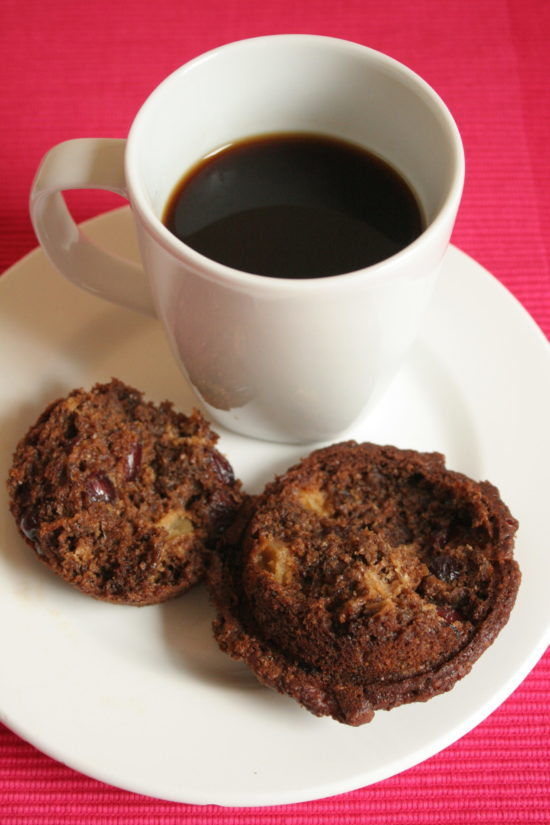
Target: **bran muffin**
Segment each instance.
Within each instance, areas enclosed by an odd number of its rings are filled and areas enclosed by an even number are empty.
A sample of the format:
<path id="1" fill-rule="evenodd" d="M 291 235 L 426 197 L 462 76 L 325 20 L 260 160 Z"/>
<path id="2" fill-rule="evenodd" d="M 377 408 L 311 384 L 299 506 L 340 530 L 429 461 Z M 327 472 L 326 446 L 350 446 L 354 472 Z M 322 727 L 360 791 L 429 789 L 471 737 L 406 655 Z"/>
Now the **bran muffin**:
<path id="1" fill-rule="evenodd" d="M 11 510 L 23 536 L 41 560 L 59 576 L 86 594 L 107 601 L 140 606 L 160 602 L 186 591 L 204 576 L 206 549 L 214 543 L 235 512 L 242 498 L 240 487 L 226 458 L 215 449 L 217 436 L 197 410 L 189 416 L 176 412 L 168 401 L 158 405 L 143 400 L 143 394 L 115 379 L 109 383 L 96 385 L 89 392 L 78 389 L 50 404 L 16 447 L 8 482 Z"/>
<path id="2" fill-rule="evenodd" d="M 347 441 L 316 451 L 268 485 L 261 495 L 247 499 L 209 568 L 209 588 L 218 613 L 213 629 L 220 649 L 249 666 L 261 682 L 292 697 L 317 716 L 328 715 L 343 723 L 357 725 L 370 721 L 377 710 L 428 699 L 452 688 L 468 671 L 506 623 L 521 579 L 519 569 L 513 558 L 513 539 L 518 526 L 494 486 L 445 469 L 444 456 Z"/>

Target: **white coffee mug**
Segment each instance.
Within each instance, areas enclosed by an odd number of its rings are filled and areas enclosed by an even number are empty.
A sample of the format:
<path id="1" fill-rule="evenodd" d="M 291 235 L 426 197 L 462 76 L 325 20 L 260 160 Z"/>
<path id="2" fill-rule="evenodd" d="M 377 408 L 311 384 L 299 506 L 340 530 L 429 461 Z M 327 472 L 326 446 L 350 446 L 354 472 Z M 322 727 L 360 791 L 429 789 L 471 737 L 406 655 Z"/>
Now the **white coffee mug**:
<path id="1" fill-rule="evenodd" d="M 30 209 L 36 233 L 49 258 L 71 282 L 103 298 L 156 316 L 162 321 L 174 354 L 209 415 L 227 428 L 252 437 L 287 442 L 309 442 L 335 439 L 367 413 L 386 388 L 417 335 L 450 239 L 463 187 L 464 161 L 461 139 L 453 119 L 439 96 L 416 74 L 389 57 L 360 45 L 336 39 L 309 35 L 279 35 L 239 41 L 211 51 L 176 70 L 153 91 L 136 116 L 127 140 L 89 139 L 68 141 L 53 148 L 44 159 L 33 184 Z M 363 146 L 382 157 L 410 183 L 421 203 L 428 226 L 412 244 L 385 260 L 361 270 L 331 277 L 289 280 L 241 272 L 208 259 L 175 237 L 160 221 L 168 198 L 183 174 L 210 151 L 246 137 L 282 132 L 306 132 L 333 136 Z M 61 189 L 105 188 L 125 195 L 131 202 L 144 269 L 115 258 L 93 245 L 82 235 L 67 211 Z"/>

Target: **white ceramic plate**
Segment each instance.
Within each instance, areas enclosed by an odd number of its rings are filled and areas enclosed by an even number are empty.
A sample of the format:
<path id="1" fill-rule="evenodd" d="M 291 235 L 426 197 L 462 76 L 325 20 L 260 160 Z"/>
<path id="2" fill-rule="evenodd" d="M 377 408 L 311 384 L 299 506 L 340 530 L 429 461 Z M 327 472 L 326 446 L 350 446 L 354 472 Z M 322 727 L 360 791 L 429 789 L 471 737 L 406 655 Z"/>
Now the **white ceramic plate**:
<path id="1" fill-rule="evenodd" d="M 209 634 L 212 611 L 202 588 L 162 606 L 134 608 L 104 604 L 80 595 L 43 568 L 20 538 L 6 506 L 4 483 L 14 446 L 48 401 L 72 389 L 116 376 L 140 388 L 154 401 L 170 398 L 185 412 L 193 406 L 192 394 L 177 371 L 158 323 L 116 308 L 77 290 L 52 271 L 40 250 L 31 253 L 0 279 L 0 473 L 2 477 L 0 517 L 0 719 L 36 747 L 78 770 L 119 787 L 174 801 L 250 806 L 305 801 L 355 789 L 396 774 L 446 747 L 480 722 L 514 690 L 542 654 L 548 641 L 550 556 L 546 539 L 550 464 L 550 346 L 528 315 L 492 276 L 456 248 L 450 248 L 435 301 L 420 341 L 379 407 L 350 437 L 445 453 L 449 467 L 495 482 L 521 525 L 516 549 L 524 580 L 509 624 L 467 677 L 449 693 L 427 702 L 378 713 L 371 724 L 355 729 L 312 716 L 289 699 L 259 686 L 245 668 L 221 654 Z M 254 491 L 311 449 L 256 442 L 223 431 L 220 443 L 248 490 Z M 124 255 L 136 256 L 129 211 L 126 207 L 88 222 L 86 232 L 99 242 Z"/>

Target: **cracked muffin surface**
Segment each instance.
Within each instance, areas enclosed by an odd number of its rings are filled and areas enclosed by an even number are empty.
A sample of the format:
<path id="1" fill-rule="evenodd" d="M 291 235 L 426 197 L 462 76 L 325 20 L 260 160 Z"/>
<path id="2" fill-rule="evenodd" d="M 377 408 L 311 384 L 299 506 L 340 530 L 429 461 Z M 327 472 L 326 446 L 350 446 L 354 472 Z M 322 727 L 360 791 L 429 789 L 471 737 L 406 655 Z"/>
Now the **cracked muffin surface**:
<path id="1" fill-rule="evenodd" d="M 228 460 L 215 447 L 217 436 L 197 410 L 188 416 L 175 411 L 170 401 L 157 405 L 144 400 L 142 393 L 115 379 L 108 383 L 95 385 L 89 392 L 79 389 L 49 405 L 17 446 L 8 480 L 11 509 L 22 535 L 41 560 L 57 574 L 83 592 L 100 599 L 125 604 L 143 605 L 160 602 L 186 591 L 204 576 L 206 549 L 212 545 L 233 516 L 243 497 Z"/>
<path id="2" fill-rule="evenodd" d="M 268 485 L 262 494 L 247 500 L 213 560 L 209 576 L 210 590 L 218 612 L 213 631 L 222 650 L 248 664 L 262 682 L 294 698 L 316 715 L 328 715 L 353 726 L 370 721 L 374 711 L 428 698 L 448 690 L 465 675 L 507 621 L 521 578 L 512 550 L 518 524 L 500 498 L 497 488 L 446 469 L 443 456 L 347 441 L 317 451 Z"/>

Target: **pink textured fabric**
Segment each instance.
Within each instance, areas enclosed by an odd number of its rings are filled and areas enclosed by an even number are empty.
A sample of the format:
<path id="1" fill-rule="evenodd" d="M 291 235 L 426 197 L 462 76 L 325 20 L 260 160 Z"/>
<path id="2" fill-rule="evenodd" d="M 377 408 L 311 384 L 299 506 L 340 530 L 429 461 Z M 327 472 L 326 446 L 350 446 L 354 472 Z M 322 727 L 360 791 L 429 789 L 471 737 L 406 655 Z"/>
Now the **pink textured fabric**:
<path id="1" fill-rule="evenodd" d="M 133 115 L 147 94 L 166 74 L 195 55 L 232 39 L 281 32 L 310 32 L 349 38 L 389 53 L 423 75 L 447 101 L 463 134 L 467 158 L 467 183 L 453 241 L 485 266 L 513 292 L 542 328 L 550 336 L 550 157 L 548 150 L 550 119 L 549 55 L 550 5 L 544 0 L 417 0 L 413 4 L 404 0 L 342 0 L 337 4 L 324 0 L 200 0 L 135 0 L 131 3 L 3 0 L 0 10 L 0 56 L 2 71 L 0 150 L 2 197 L 0 204 L 0 272 L 36 246 L 26 209 L 32 176 L 43 153 L 56 142 L 75 136 L 125 136 Z M 546 655 L 516 692 L 487 720 L 460 741 L 423 764 L 380 784 L 324 801 L 261 809 L 229 809 L 171 804 L 117 790 L 80 775 L 45 756 L 0 725 L 0 822 L 4 825 L 50 824 L 139 825 L 273 823 L 298 825 L 302 822 L 393 825 L 459 823 L 550 823 L 550 655 Z M 74 215 L 80 220 L 119 204 L 112 196 L 88 193 L 71 196 Z"/>

